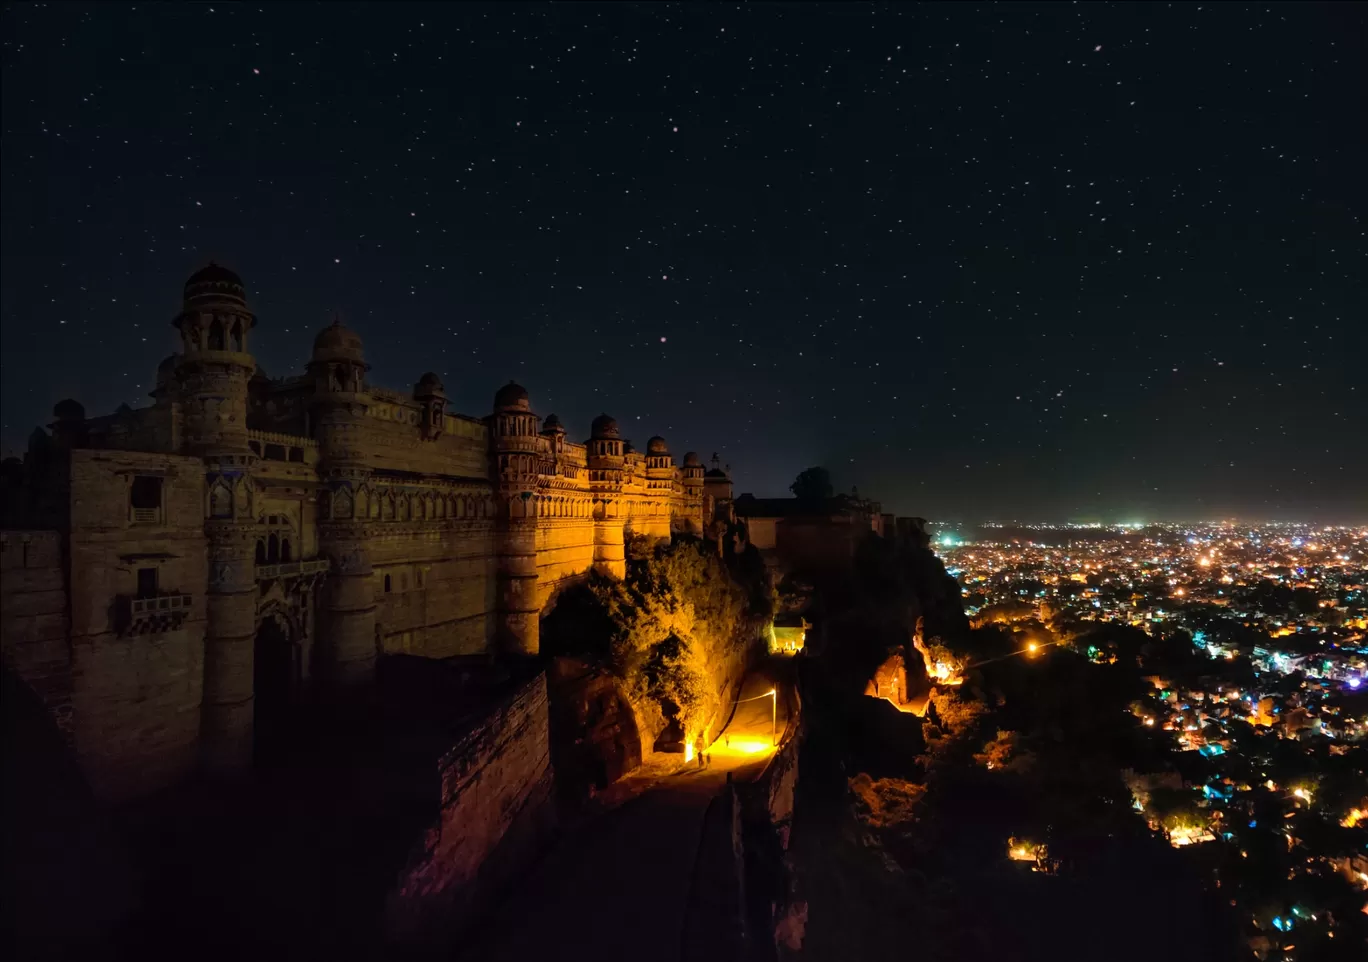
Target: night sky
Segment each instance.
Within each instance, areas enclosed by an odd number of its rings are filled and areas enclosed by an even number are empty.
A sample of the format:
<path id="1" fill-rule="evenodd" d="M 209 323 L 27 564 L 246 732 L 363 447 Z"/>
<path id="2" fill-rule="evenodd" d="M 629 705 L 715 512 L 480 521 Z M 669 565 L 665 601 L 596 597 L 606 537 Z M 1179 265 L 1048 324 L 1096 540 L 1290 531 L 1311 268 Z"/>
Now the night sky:
<path id="1" fill-rule="evenodd" d="M 148 401 L 156 364 L 177 346 L 171 320 L 186 276 L 212 258 L 242 273 L 258 321 L 253 352 L 271 377 L 301 373 L 315 333 L 337 312 L 363 336 L 373 383 L 406 390 L 429 368 L 441 374 L 458 412 L 485 415 L 497 386 L 514 377 L 579 440 L 600 410 L 615 415 L 638 447 L 660 432 L 678 459 L 690 448 L 731 463 L 738 491 L 781 496 L 797 471 L 817 462 L 890 510 L 938 519 L 1368 519 L 1368 309 L 1364 288 L 1363 6 L 1306 4 L 705 5 L 200 4 L 7 5 L 3 12 L 2 382 L 5 453 L 16 453 L 61 397 L 76 396 L 92 415 Z"/>

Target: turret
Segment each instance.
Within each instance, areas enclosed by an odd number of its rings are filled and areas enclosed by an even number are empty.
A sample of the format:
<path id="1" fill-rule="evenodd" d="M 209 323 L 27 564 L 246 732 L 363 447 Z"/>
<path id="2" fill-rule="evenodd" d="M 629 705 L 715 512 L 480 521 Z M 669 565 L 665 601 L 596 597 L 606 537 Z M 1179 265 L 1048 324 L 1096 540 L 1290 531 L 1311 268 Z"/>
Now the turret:
<path id="1" fill-rule="evenodd" d="M 445 409 L 447 398 L 444 386 L 436 374 L 432 372 L 426 372 L 415 386 L 414 398 L 422 406 L 422 433 L 427 440 L 435 440 L 441 436 L 445 423 Z"/>
<path id="2" fill-rule="evenodd" d="M 316 337 L 307 370 L 314 383 L 311 417 L 315 436 L 319 443 L 320 467 L 327 479 L 347 479 L 356 483 L 368 475 L 363 452 L 362 428 L 370 397 L 366 389 L 365 374 L 369 367 L 365 360 L 361 338 L 337 318 Z"/>
<path id="3" fill-rule="evenodd" d="M 705 522 L 703 508 L 705 470 L 697 452 L 686 452 L 680 473 L 684 497 L 683 509 L 692 533 L 701 535 Z"/>
<path id="4" fill-rule="evenodd" d="M 182 309 L 172 323 L 180 333 L 181 353 L 173 371 L 182 408 L 182 441 L 189 453 L 209 455 L 241 453 L 247 451 L 247 384 L 256 366 L 250 351 L 250 333 L 257 320 L 248 308 L 242 280 L 236 273 L 212 262 L 191 276 L 185 283 Z M 168 383 L 173 372 L 167 371 Z"/>
<path id="5" fill-rule="evenodd" d="M 204 503 L 208 569 L 201 725 L 201 750 L 206 767 L 215 772 L 236 772 L 248 767 L 252 758 L 254 701 L 253 670 L 257 585 L 251 549 L 256 490 L 252 472 L 256 460 L 247 443 L 249 382 L 257 367 L 250 351 L 250 334 L 257 320 L 248 308 L 242 280 L 236 273 L 212 262 L 186 280 L 182 310 L 173 322 L 180 333 L 181 352 L 160 365 L 153 395 L 159 403 L 176 403 L 180 410 L 180 447 L 204 459 L 206 499 Z"/>
<path id="6" fill-rule="evenodd" d="M 531 409 L 527 390 L 511 381 L 496 393 L 489 423 L 495 485 L 499 500 L 497 547 L 497 598 L 499 619 L 496 629 L 496 643 L 504 653 L 518 657 L 538 654 L 540 611 L 537 601 L 537 565 L 536 550 L 538 454 L 544 442 L 538 435 L 538 419 Z"/>
<path id="7" fill-rule="evenodd" d="M 491 445 L 495 456 L 496 483 L 507 496 L 519 496 L 523 491 L 531 492 L 536 486 L 539 444 L 538 437 L 538 418 L 531 410 L 527 390 L 511 381 L 496 393 L 493 412 L 490 418 Z"/>
<path id="8" fill-rule="evenodd" d="M 558 455 L 564 450 L 566 430 L 557 415 L 551 414 L 542 422 L 541 435 L 548 439 L 552 455 Z"/>
<path id="9" fill-rule="evenodd" d="M 365 455 L 365 418 L 370 399 L 365 382 L 366 363 L 360 336 L 336 319 L 316 337 L 307 371 L 315 384 L 311 410 L 312 430 L 319 443 L 319 472 L 327 487 L 319 502 L 319 547 L 333 564 L 323 599 L 318 659 L 324 680 L 337 695 L 363 688 L 373 680 L 376 652 L 373 574 L 366 520 L 356 515 L 357 495 L 371 474 Z"/>
<path id="10" fill-rule="evenodd" d="M 54 421 L 51 425 L 52 435 L 58 447 L 68 449 L 85 447 L 88 442 L 88 436 L 84 407 L 73 399 L 66 399 L 57 403 L 53 411 Z"/>
<path id="11" fill-rule="evenodd" d="M 595 522 L 594 545 L 594 565 L 599 572 L 620 578 L 625 577 L 625 556 L 623 536 L 625 512 L 621 503 L 623 480 L 623 467 L 626 445 L 621 438 L 617 422 L 605 413 L 595 418 L 591 425 L 591 436 L 586 445 L 590 487 L 594 501 L 593 514 Z"/>

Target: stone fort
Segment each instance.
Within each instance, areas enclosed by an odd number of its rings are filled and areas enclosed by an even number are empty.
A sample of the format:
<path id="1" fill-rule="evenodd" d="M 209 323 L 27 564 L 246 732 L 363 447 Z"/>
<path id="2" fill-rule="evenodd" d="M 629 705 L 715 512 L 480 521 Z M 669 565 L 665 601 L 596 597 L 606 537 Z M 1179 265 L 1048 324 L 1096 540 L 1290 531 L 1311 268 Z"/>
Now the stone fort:
<path id="1" fill-rule="evenodd" d="M 344 696 L 370 685 L 381 654 L 528 658 L 539 653 L 539 621 L 563 588 L 595 570 L 622 577 L 626 535 L 704 534 L 732 496 L 727 472 L 689 452 L 679 465 L 660 436 L 637 452 L 607 414 L 594 419 L 587 442 L 574 442 L 556 416 L 537 417 L 525 389 L 511 382 L 496 393 L 490 414 L 479 417 L 450 412 L 441 379 L 428 372 L 407 392 L 370 384 L 361 339 L 337 321 L 318 334 L 304 374 L 272 381 L 260 373 L 250 349 L 255 318 L 238 275 L 212 262 L 186 281 L 182 309 L 174 320 L 181 349 L 160 363 L 150 406 L 89 418 L 75 400 L 58 403 L 49 431 L 35 431 L 25 462 L 5 464 L 2 605 L 5 663 L 46 703 L 96 792 L 111 799 L 141 794 L 199 769 L 226 773 L 250 767 L 263 730 L 304 692 Z"/>

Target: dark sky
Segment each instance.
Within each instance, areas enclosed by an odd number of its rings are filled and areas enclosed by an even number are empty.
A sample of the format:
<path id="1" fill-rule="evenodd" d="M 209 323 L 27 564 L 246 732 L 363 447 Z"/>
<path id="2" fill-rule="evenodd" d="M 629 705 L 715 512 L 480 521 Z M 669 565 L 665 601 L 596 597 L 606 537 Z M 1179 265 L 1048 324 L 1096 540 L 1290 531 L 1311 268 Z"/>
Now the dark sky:
<path id="1" fill-rule="evenodd" d="M 556 412 L 580 439 L 601 409 L 613 413 L 640 447 L 650 434 L 732 463 L 739 490 L 778 495 L 800 469 L 817 462 L 895 511 L 949 519 L 1368 518 L 1368 303 L 1364 290 L 1363 6 L 1314 4 L 357 5 L 197 3 L 5 6 L 3 13 L 2 304 L 3 442 L 12 453 L 61 397 L 76 396 L 92 414 L 145 403 L 157 362 L 176 347 L 170 323 L 184 278 L 211 257 L 241 272 L 259 320 L 254 353 L 270 376 L 301 372 L 313 336 L 337 310 L 363 336 L 374 382 L 401 390 L 434 368 L 462 413 L 484 415 L 499 384 L 516 377 L 541 415 Z"/>

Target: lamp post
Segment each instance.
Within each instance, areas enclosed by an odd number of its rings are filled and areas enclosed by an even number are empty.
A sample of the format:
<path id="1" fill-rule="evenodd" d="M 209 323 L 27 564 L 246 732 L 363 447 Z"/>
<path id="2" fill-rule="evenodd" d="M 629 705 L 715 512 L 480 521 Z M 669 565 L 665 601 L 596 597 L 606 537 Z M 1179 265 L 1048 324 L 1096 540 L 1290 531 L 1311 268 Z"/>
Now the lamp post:
<path id="1" fill-rule="evenodd" d="M 777 689 L 772 689 L 769 693 L 772 699 L 772 745 L 777 744 Z"/>

